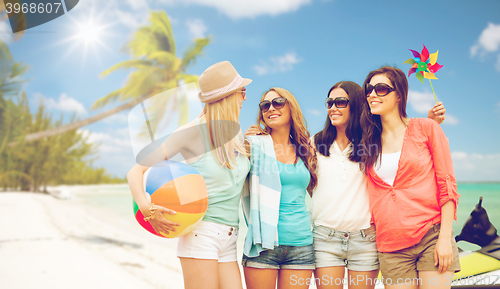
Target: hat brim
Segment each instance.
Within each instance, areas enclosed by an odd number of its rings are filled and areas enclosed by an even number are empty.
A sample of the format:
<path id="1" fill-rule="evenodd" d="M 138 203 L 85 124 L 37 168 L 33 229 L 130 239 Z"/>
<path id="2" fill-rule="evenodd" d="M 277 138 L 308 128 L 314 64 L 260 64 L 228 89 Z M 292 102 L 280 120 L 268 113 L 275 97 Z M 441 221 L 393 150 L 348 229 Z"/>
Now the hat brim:
<path id="1" fill-rule="evenodd" d="M 198 95 L 199 98 L 202 103 L 210 103 L 218 101 L 238 91 L 242 88 L 246 86 L 252 82 L 252 80 L 250 79 L 243 78 L 243 80 L 241 84 L 237 87 L 234 89 L 224 93 L 208 99 L 202 100 L 201 99 L 201 91 Z"/>

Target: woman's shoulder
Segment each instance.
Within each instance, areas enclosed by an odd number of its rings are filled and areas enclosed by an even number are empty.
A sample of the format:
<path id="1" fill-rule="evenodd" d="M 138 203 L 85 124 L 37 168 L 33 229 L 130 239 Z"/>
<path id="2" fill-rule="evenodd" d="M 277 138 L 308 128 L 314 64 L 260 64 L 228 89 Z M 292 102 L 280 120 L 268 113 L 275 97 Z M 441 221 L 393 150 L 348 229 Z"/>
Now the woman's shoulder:
<path id="1" fill-rule="evenodd" d="M 192 128 L 197 126 L 201 124 L 202 122 L 200 118 L 196 118 L 191 121 L 181 126 L 175 130 L 175 132 L 182 131 L 186 129 Z"/>
<path id="2" fill-rule="evenodd" d="M 190 145 L 194 139 L 195 140 L 200 136 L 200 132 L 198 128 L 200 124 L 199 119 L 195 119 L 181 126 L 174 131 L 165 141 L 169 140 L 174 140 L 177 142 L 184 144 L 186 146 L 190 146 Z"/>
<path id="3" fill-rule="evenodd" d="M 416 126 L 422 129 L 429 129 L 440 125 L 435 121 L 429 118 L 411 118 L 409 123 L 409 127 L 411 123 L 414 126 Z"/>
<path id="4" fill-rule="evenodd" d="M 272 144 L 272 137 L 268 134 L 262 134 L 260 135 L 256 135 L 246 136 L 245 140 L 247 140 L 252 143 L 258 143 L 265 142 L 269 143 L 270 141 Z"/>

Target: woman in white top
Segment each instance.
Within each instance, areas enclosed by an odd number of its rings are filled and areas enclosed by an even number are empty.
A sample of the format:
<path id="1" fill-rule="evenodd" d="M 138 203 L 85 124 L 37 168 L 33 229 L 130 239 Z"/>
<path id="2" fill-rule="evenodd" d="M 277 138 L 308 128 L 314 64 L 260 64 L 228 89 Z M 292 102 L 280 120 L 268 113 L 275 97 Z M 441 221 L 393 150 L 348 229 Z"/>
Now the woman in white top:
<path id="1" fill-rule="evenodd" d="M 316 284 L 319 289 L 330 288 L 342 288 L 346 266 L 348 270 L 347 282 L 349 288 L 374 288 L 379 269 L 379 265 L 375 240 L 375 229 L 371 224 L 368 195 L 366 188 L 366 177 L 360 167 L 361 158 L 367 153 L 367 149 L 359 145 L 362 137 L 362 130 L 360 124 L 360 119 L 365 99 L 362 88 L 356 83 L 349 81 L 343 81 L 334 85 L 328 92 L 326 103 L 328 114 L 324 129 L 316 134 L 313 139 L 317 152 L 318 163 L 317 168 L 318 184 L 312 195 L 311 216 L 313 223 L 313 230 L 316 265 L 315 276 Z M 433 119 L 440 123 L 444 118 L 445 109 L 440 102 L 429 111 L 428 117 Z"/>
<path id="2" fill-rule="evenodd" d="M 311 216 L 314 226 L 313 232 L 316 263 L 315 282 L 319 289 L 330 288 L 343 288 L 343 279 L 346 266 L 348 270 L 347 282 L 350 288 L 369 289 L 374 288 L 379 268 L 375 238 L 375 231 L 371 224 L 371 216 L 369 211 L 368 194 L 366 190 L 366 177 L 360 168 L 359 163 L 367 150 L 359 145 L 362 135 L 362 130 L 359 122 L 365 99 L 362 88 L 354 82 L 348 81 L 343 81 L 334 85 L 328 92 L 326 103 L 328 114 L 324 129 L 312 138 L 317 151 L 317 173 L 318 181 L 317 186 L 312 195 Z M 445 109 L 442 104 L 438 103 L 429 112 L 428 117 L 440 123 L 444 118 Z M 256 125 L 252 125 L 244 135 L 253 135 L 262 133 Z"/>

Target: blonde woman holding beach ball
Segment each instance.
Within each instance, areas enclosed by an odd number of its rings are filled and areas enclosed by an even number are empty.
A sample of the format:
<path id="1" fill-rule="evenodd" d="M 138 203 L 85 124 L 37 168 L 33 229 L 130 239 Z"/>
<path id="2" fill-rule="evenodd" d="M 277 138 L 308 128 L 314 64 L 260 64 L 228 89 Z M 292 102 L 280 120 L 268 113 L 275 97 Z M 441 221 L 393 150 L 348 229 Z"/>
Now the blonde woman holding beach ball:
<path id="1" fill-rule="evenodd" d="M 237 262 L 237 245 L 239 217 L 238 210 L 243 185 L 250 168 L 248 157 L 242 142 L 242 136 L 239 124 L 239 115 L 243 101 L 246 99 L 244 87 L 252 82 L 240 76 L 230 62 L 224 61 L 215 64 L 206 69 L 199 78 L 200 93 L 199 98 L 205 104 L 202 115 L 176 131 L 182 131 L 182 137 L 171 135 L 155 153 L 151 154 L 149 161 L 152 164 L 168 159 L 179 153 L 183 156 L 187 164 L 196 169 L 203 177 L 206 183 L 208 192 L 208 209 L 203 219 L 194 230 L 180 238 L 177 253 L 181 263 L 185 288 L 189 289 L 206 288 L 242 288 L 241 276 Z M 162 214 L 176 214 L 173 210 L 152 204 L 146 199 L 143 187 L 143 174 L 149 167 L 137 164 L 128 172 L 127 177 L 133 197 L 144 216 L 150 216 L 152 211 L 154 217 L 148 220 L 156 231 L 168 234 L 169 231 L 175 231 L 178 224 L 164 218 Z M 188 129 L 195 127 L 199 129 Z"/>

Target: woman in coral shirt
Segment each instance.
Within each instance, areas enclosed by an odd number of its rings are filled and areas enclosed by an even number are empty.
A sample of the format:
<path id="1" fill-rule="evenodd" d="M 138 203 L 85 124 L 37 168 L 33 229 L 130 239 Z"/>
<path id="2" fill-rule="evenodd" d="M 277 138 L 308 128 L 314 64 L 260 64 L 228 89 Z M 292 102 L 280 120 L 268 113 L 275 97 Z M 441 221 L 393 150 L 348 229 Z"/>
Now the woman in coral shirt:
<path id="1" fill-rule="evenodd" d="M 362 125 L 366 129 L 363 136 L 363 143 L 368 153 L 365 159 L 365 172 L 368 176 L 368 187 L 372 220 L 375 224 L 380 267 L 387 288 L 450 288 L 453 273 L 460 270 L 458 249 L 453 236 L 452 223 L 456 216 L 456 209 L 458 202 L 457 188 L 448 141 L 440 125 L 430 119 L 418 118 L 407 119 L 406 110 L 408 83 L 405 75 L 401 70 L 391 67 L 384 67 L 369 73 L 364 83 L 367 106 L 362 117 Z"/>

